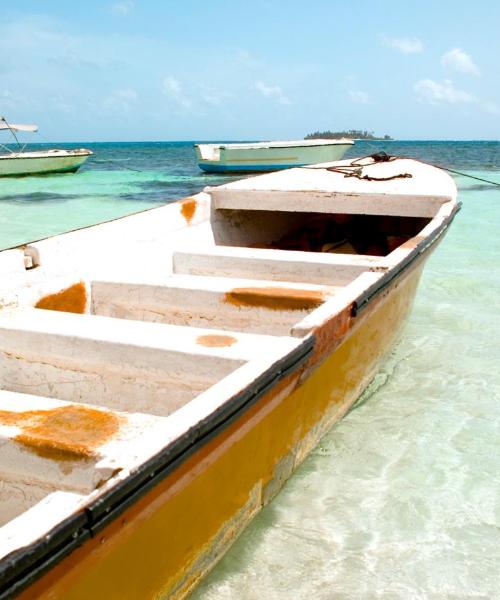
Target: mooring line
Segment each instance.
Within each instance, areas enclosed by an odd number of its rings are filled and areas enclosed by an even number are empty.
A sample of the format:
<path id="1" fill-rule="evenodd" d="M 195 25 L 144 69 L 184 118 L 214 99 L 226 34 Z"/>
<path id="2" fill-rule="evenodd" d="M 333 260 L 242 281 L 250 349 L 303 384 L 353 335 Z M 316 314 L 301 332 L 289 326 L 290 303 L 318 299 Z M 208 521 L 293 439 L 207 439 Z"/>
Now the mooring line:
<path id="1" fill-rule="evenodd" d="M 491 180 L 489 180 L 482 178 L 458 171 L 445 167 L 437 167 L 449 172 L 466 177 L 473 179 L 496 186 L 500 187 L 500 182 L 496 182 Z"/>
<path id="2" fill-rule="evenodd" d="M 362 175 L 362 167 L 371 165 L 363 165 L 359 162 L 370 157 L 374 162 L 372 164 L 388 162 L 392 162 L 396 160 L 405 159 L 413 160 L 448 172 L 479 181 L 495 186 L 500 187 L 500 182 L 493 181 L 456 170 L 437 164 L 432 163 L 421 159 L 409 156 L 389 155 L 384 151 L 379 152 L 358 158 L 353 159 L 349 164 L 336 167 L 323 167 L 328 171 L 341 173 L 346 177 L 354 177 L 371 181 L 383 181 L 403 177 L 411 177 L 411 175 L 405 174 L 396 175 L 386 178 L 377 178 Z M 315 165 L 311 165 L 304 168 L 315 168 Z"/>

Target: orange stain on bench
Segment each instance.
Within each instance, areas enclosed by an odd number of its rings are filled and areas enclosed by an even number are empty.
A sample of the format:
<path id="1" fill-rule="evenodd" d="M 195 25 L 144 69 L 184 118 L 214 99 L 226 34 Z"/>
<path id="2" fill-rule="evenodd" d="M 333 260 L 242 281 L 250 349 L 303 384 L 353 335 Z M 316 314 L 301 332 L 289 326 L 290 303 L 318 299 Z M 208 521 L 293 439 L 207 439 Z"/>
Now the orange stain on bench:
<path id="1" fill-rule="evenodd" d="M 194 198 L 188 198 L 183 200 L 181 204 L 181 213 L 185 219 L 188 224 L 190 224 L 195 213 L 196 212 L 197 202 Z"/>
<path id="2" fill-rule="evenodd" d="M 264 308 L 272 310 L 306 310 L 313 309 L 321 305 L 325 299 L 325 294 L 320 290 L 309 290 L 289 288 L 273 287 L 258 287 L 254 288 L 236 288 L 227 292 L 224 297 L 225 301 L 236 306 L 240 306 Z"/>
<path id="3" fill-rule="evenodd" d="M 84 282 L 80 282 L 56 293 L 47 295 L 41 298 L 35 305 L 36 308 L 83 314 L 85 311 L 87 300 L 87 291 Z"/>
<path id="4" fill-rule="evenodd" d="M 84 460 L 90 458 L 94 455 L 95 449 L 111 439 L 119 430 L 121 420 L 119 416 L 111 413 L 81 406 L 72 405 L 46 410 L 35 410 L 19 412 L 0 410 L 0 425 L 14 426 L 20 429 L 21 433 L 16 436 L 15 440 L 30 450 L 45 458 L 62 461 L 75 460 Z"/>
<path id="5" fill-rule="evenodd" d="M 211 335 L 206 335 L 198 336 L 196 340 L 198 344 L 203 345 L 207 347 L 225 347 L 230 346 L 237 342 L 237 339 L 232 336 L 226 335 L 218 335 L 215 334 Z"/>

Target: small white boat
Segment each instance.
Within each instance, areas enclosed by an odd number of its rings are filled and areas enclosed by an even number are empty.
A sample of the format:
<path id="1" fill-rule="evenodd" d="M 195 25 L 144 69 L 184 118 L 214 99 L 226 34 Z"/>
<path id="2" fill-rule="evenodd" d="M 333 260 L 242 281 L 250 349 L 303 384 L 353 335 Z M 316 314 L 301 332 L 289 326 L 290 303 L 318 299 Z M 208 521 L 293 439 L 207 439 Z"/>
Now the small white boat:
<path id="1" fill-rule="evenodd" d="M 26 145 L 22 145 L 15 134 L 20 131 L 35 132 L 39 129 L 36 125 L 14 124 L 7 123 L 4 117 L 0 117 L 0 131 L 7 130 L 11 132 L 18 146 L 18 150 L 14 151 L 5 145 L 0 143 L 0 148 L 4 149 L 6 153 L 0 154 L 0 176 L 16 176 L 37 175 L 53 173 L 76 172 L 93 152 L 87 149 L 74 149 L 70 150 L 54 149 L 35 151 L 25 151 Z"/>
<path id="2" fill-rule="evenodd" d="M 313 140 L 281 141 L 250 143 L 220 144 L 195 144 L 199 167 L 203 170 L 209 172 L 245 172 L 254 171 L 258 172 L 273 171 L 287 168 L 340 160 L 344 155 L 348 148 L 354 144 L 353 140 L 347 139 L 333 140 L 329 139 L 315 139 Z"/>

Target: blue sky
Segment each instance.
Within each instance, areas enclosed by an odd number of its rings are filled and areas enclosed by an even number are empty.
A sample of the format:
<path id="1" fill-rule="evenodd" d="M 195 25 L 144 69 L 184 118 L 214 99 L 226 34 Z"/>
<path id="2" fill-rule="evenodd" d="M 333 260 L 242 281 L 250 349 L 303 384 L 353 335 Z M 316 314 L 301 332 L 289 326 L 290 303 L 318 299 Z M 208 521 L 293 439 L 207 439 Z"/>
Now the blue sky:
<path id="1" fill-rule="evenodd" d="M 45 138 L 55 141 L 260 139 L 294 139 L 316 130 L 365 129 L 403 139 L 500 139 L 500 34 L 500 3 L 495 0 L 476 2 L 455 1 L 329 0 L 251 0 L 88 0 L 84 2 L 22 0 L 1 4 L 0 17 L 0 112 L 13 121 L 38 123 Z"/>

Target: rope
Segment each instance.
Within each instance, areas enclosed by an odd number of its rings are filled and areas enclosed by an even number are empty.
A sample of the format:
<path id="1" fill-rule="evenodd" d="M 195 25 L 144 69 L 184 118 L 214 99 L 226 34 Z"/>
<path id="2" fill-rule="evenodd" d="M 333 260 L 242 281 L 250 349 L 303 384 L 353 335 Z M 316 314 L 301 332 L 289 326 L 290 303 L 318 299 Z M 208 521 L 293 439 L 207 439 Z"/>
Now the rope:
<path id="1" fill-rule="evenodd" d="M 363 166 L 370 166 L 368 165 L 361 165 L 360 161 L 370 158 L 374 161 L 372 164 L 384 162 L 391 162 L 402 159 L 411 159 L 449 172 L 458 175 L 486 183 L 495 186 L 500 187 L 500 182 L 498 182 L 479 177 L 443 166 L 434 164 L 423 160 L 404 156 L 389 156 L 386 152 L 383 151 L 355 159 L 348 164 L 337 167 L 325 167 L 325 170 L 342 174 L 346 177 L 355 177 L 361 180 L 374 181 L 387 181 L 400 178 L 410 178 L 413 176 L 408 173 L 402 173 L 387 177 L 374 177 L 362 174 Z"/>
<path id="2" fill-rule="evenodd" d="M 373 160 L 373 164 L 384 162 L 392 162 L 399 159 L 399 157 L 390 156 L 386 153 L 382 151 L 361 158 L 355 159 L 349 164 L 336 167 L 326 167 L 326 171 L 339 173 L 344 175 L 344 177 L 355 177 L 361 180 L 372 181 L 388 181 L 400 178 L 410 178 L 413 176 L 407 172 L 385 177 L 376 177 L 363 174 L 363 165 L 359 162 L 369 157 Z"/>

